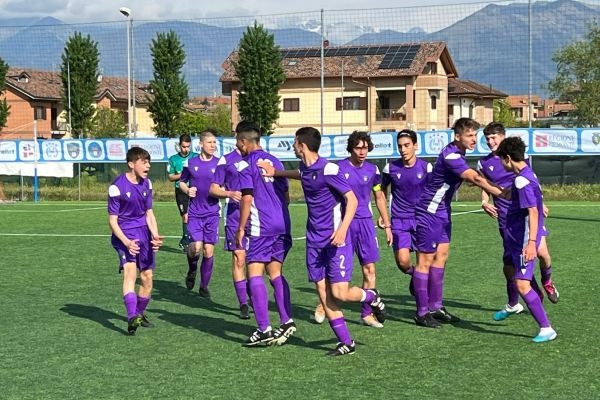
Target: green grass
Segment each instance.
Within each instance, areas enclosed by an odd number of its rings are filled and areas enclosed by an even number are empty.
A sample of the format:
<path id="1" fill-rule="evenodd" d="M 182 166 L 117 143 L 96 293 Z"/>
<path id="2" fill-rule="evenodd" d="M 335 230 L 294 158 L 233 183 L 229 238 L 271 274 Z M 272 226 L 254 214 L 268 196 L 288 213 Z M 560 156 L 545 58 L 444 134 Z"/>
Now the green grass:
<path id="1" fill-rule="evenodd" d="M 175 203 L 156 203 L 155 208 L 161 233 L 169 236 L 158 258 L 154 294 L 148 314 L 157 327 L 139 330 L 135 337 L 124 336 L 126 325 L 116 255 L 109 242 L 105 203 L 53 203 L 0 205 L 0 272 L 0 339 L 0 399 L 110 399 L 115 398 L 168 399 L 368 398 L 499 399 L 532 398 L 571 399 L 597 398 L 599 387 L 600 351 L 598 329 L 597 246 L 600 241 L 600 205 L 595 203 L 550 202 L 549 243 L 553 258 L 554 278 L 562 298 L 556 306 L 545 302 L 551 320 L 559 335 L 555 342 L 540 344 L 530 342 L 538 329 L 528 313 L 498 323 L 491 320 L 492 313 L 506 301 L 500 262 L 501 247 L 495 223 L 480 212 L 455 215 L 452 248 L 446 277 L 445 305 L 465 321 L 436 331 L 416 327 L 411 320 L 415 306 L 407 290 L 407 277 L 396 271 L 390 249 L 382 249 L 382 260 L 378 265 L 378 286 L 386 299 L 391 316 L 381 331 L 359 325 L 359 305 L 345 305 L 349 328 L 358 345 L 355 355 L 330 360 L 323 355 L 336 344 L 328 324 L 317 325 L 310 320 L 316 300 L 313 287 L 307 282 L 304 261 L 304 242 L 297 239 L 284 268 L 291 286 L 298 333 L 282 348 L 246 349 L 239 345 L 254 329 L 254 320 L 240 321 L 230 276 L 229 255 L 218 247 L 212 284 L 213 303 L 186 291 L 182 283 L 187 268 L 184 256 L 177 247 L 180 225 Z M 293 204 L 294 237 L 304 236 L 305 207 Z M 453 209 L 457 213 L 479 209 L 475 203 L 457 203 Z M 276 314 L 271 312 L 271 322 L 276 323 Z"/>

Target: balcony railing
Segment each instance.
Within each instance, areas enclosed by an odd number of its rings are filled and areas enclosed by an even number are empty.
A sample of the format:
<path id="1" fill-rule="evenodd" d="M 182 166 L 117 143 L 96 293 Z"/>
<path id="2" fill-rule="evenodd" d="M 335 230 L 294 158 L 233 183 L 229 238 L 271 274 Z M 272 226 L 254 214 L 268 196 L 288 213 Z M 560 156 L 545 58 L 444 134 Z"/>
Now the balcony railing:
<path id="1" fill-rule="evenodd" d="M 376 120 L 379 121 L 405 121 L 406 119 L 406 114 L 403 112 L 399 111 L 396 109 L 379 109 L 376 113 Z"/>

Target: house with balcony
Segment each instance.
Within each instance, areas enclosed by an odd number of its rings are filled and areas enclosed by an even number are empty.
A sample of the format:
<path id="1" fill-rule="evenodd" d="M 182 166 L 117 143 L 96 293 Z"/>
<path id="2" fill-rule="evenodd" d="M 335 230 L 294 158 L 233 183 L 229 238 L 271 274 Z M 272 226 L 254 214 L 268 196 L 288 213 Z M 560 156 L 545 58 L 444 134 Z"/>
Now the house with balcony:
<path id="1" fill-rule="evenodd" d="M 34 134 L 34 119 L 37 123 L 37 137 L 47 139 L 53 138 L 57 139 L 70 137 L 68 115 L 62 106 L 63 86 L 59 72 L 37 70 L 22 68 L 9 68 L 5 78 L 5 90 L 0 100 L 5 99 L 10 106 L 10 114 L 5 125 L 0 132 L 0 139 L 31 139 Z M 105 107 L 115 110 L 122 110 L 127 123 L 128 82 L 126 78 L 110 77 L 102 77 L 94 102 L 95 107 Z M 152 133 L 153 122 L 147 111 L 147 88 L 136 81 L 135 87 L 137 132 L 143 132 Z"/>
<path id="2" fill-rule="evenodd" d="M 449 81 L 456 78 L 458 74 L 445 42 L 425 42 L 378 45 L 328 47 L 323 49 L 323 65 L 321 65 L 321 48 L 293 48 L 281 49 L 281 61 L 287 78 L 279 91 L 281 100 L 279 117 L 273 128 L 275 134 L 291 134 L 300 127 L 309 125 L 321 127 L 321 109 L 324 134 L 350 133 L 355 130 L 380 131 L 395 131 L 407 128 L 422 130 L 448 129 L 455 116 L 464 114 L 461 101 L 469 102 L 466 107 L 472 106 L 474 115 L 486 116 L 492 114 L 491 97 L 505 95 L 481 90 L 475 93 L 458 90 L 453 95 L 449 91 Z M 232 122 L 234 127 L 240 119 L 236 102 L 241 90 L 240 83 L 233 66 L 239 55 L 234 50 L 223 63 L 224 71 L 220 79 L 224 95 L 231 96 Z"/>
<path id="3" fill-rule="evenodd" d="M 489 85 L 485 85 L 469 80 L 464 80 L 456 78 L 448 78 L 448 127 L 453 126 L 455 121 L 460 118 L 465 117 L 473 118 L 481 124 L 484 125 L 494 120 L 493 110 L 493 101 L 497 99 L 506 99 L 508 95 L 495 89 Z"/>

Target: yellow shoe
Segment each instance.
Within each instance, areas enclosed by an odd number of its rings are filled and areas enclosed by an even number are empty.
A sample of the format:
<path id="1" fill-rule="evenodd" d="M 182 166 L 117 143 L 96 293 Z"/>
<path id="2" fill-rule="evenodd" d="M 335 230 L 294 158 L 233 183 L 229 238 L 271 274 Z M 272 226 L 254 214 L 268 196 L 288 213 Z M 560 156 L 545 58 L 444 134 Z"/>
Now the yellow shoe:
<path id="1" fill-rule="evenodd" d="M 316 308 L 314 314 L 314 319 L 316 323 L 321 324 L 325 321 L 326 317 L 326 316 L 323 305 L 320 303 L 319 303 Z"/>
<path id="2" fill-rule="evenodd" d="M 381 323 L 371 314 L 363 318 L 362 319 L 362 323 L 367 326 L 375 328 L 383 328 L 383 324 Z"/>

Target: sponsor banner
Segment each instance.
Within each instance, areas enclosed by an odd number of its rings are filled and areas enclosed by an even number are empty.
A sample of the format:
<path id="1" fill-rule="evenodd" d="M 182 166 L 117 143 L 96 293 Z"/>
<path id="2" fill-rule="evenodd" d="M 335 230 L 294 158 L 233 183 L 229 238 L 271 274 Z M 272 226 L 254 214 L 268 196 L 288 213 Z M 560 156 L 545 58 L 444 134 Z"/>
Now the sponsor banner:
<path id="1" fill-rule="evenodd" d="M 0 161 L 17 161 L 17 143 L 14 141 L 0 141 Z"/>
<path id="2" fill-rule="evenodd" d="M 346 158 L 350 155 L 347 151 L 347 143 L 349 136 L 350 135 L 339 135 L 333 137 L 334 149 L 334 157 L 337 158 Z"/>
<path id="3" fill-rule="evenodd" d="M 106 157 L 106 152 L 104 148 L 104 142 L 99 140 L 86 140 L 85 143 L 85 149 L 86 159 L 90 161 L 104 161 Z"/>
<path id="4" fill-rule="evenodd" d="M 446 146 L 449 142 L 449 137 L 450 135 L 448 131 L 434 131 L 423 133 L 423 141 L 424 155 L 429 156 L 437 156 L 440 152 L 444 146 Z"/>
<path id="5" fill-rule="evenodd" d="M 169 138 L 171 139 L 166 139 L 165 144 L 166 152 L 165 152 L 167 160 L 168 159 L 179 152 L 179 138 Z M 193 147 L 189 151 L 193 151 Z"/>
<path id="6" fill-rule="evenodd" d="M 586 129 L 582 130 L 581 135 L 581 151 L 585 153 L 600 153 L 600 128 L 592 130 Z"/>
<path id="7" fill-rule="evenodd" d="M 294 137 L 272 137 L 268 139 L 268 144 L 266 150 L 269 153 L 280 159 L 294 159 L 295 157 L 294 148 L 293 150 Z"/>
<path id="8" fill-rule="evenodd" d="M 107 140 L 106 142 L 107 156 L 108 161 L 125 161 L 126 157 L 126 148 L 124 140 Z"/>
<path id="9" fill-rule="evenodd" d="M 369 154 L 369 156 L 381 158 L 393 156 L 396 152 L 394 144 L 396 136 L 389 133 L 382 133 L 375 135 L 371 135 L 371 139 L 373 143 L 373 150 Z"/>
<path id="10" fill-rule="evenodd" d="M 37 154 L 37 160 L 41 159 L 40 158 L 39 151 L 36 150 L 36 147 L 40 147 L 35 145 L 33 141 L 20 141 L 18 146 L 19 150 L 18 151 L 19 157 L 21 161 L 35 161 Z"/>
<path id="11" fill-rule="evenodd" d="M 42 141 L 41 144 L 41 148 L 43 159 L 47 161 L 59 161 L 63 159 L 63 153 L 61 143 L 57 141 Z"/>
<path id="12" fill-rule="evenodd" d="M 332 138 L 329 136 L 323 136 L 321 141 L 321 145 L 318 152 L 320 156 L 326 158 L 330 158 L 332 155 Z M 296 159 L 295 155 L 292 159 Z"/>
<path id="13" fill-rule="evenodd" d="M 84 160 L 84 156 L 83 143 L 81 140 L 67 140 L 63 142 L 64 160 L 71 161 L 79 161 Z"/>
<path id="14" fill-rule="evenodd" d="M 152 161 L 160 161 L 165 159 L 164 142 L 160 139 L 146 139 L 142 140 L 128 140 L 128 149 L 131 149 L 133 147 L 139 147 L 144 149 L 148 151 L 150 155 Z"/>
<path id="15" fill-rule="evenodd" d="M 41 162 L 37 163 L 27 162 L 8 162 L 4 163 L 0 162 L 0 175 L 13 176 L 25 176 L 32 177 L 37 175 L 39 177 L 55 177 L 74 178 L 74 164 L 66 162 Z"/>
<path id="16" fill-rule="evenodd" d="M 236 148 L 236 139 L 234 138 L 223 138 L 222 141 L 223 155 L 227 154 L 235 150 Z"/>
<path id="17" fill-rule="evenodd" d="M 578 148 L 578 136 L 576 130 L 533 130 L 533 148 L 534 154 L 537 153 L 568 154 L 576 153 Z"/>

